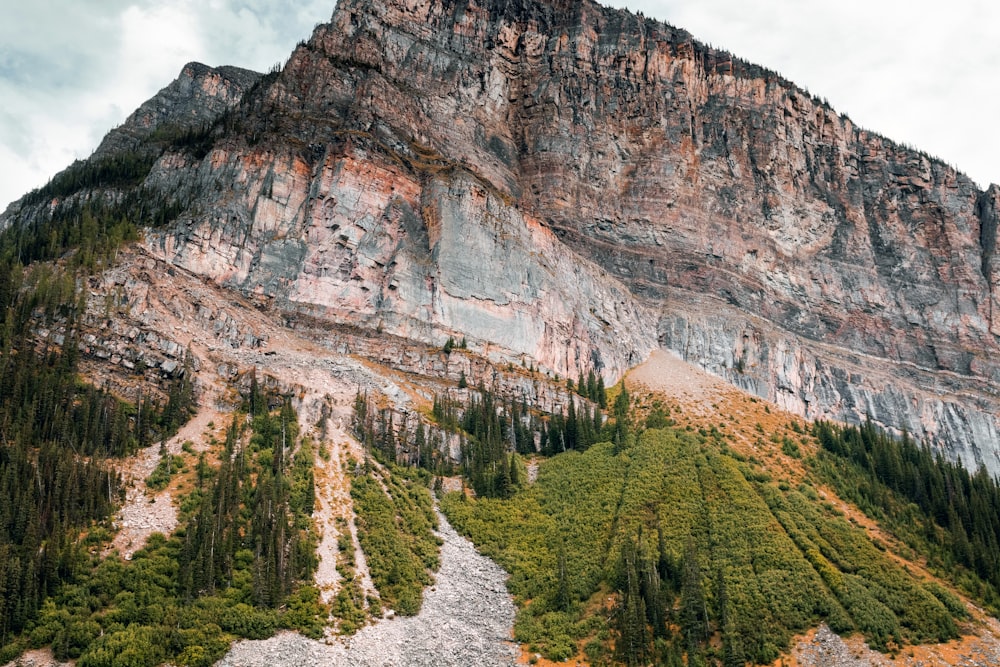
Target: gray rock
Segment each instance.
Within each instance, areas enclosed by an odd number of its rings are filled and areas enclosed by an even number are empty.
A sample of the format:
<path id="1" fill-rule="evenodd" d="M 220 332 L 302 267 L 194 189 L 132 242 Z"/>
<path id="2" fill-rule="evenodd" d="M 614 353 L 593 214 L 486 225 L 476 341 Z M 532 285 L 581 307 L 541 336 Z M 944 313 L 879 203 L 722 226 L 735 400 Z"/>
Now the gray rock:
<path id="1" fill-rule="evenodd" d="M 506 573 L 490 560 L 477 553 L 473 545 L 456 532 L 439 513 L 439 534 L 442 538 L 441 565 L 435 584 L 425 590 L 422 608 L 417 616 L 385 619 L 361 629 L 356 635 L 327 644 L 311 640 L 293 633 L 283 633 L 267 640 L 238 642 L 216 667 L 311 667 L 315 666 L 386 667 L 467 667 L 472 664 L 487 667 L 514 666 L 518 650 L 511 640 L 515 606 L 505 588 Z"/>

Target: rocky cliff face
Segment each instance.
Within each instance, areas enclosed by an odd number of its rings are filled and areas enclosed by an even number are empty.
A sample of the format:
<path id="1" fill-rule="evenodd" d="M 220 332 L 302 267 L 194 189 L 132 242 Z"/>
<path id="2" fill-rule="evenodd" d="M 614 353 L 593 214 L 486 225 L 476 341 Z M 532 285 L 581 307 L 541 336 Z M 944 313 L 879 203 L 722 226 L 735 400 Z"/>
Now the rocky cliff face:
<path id="1" fill-rule="evenodd" d="M 563 375 L 597 367 L 610 381 L 658 345 L 805 416 L 876 422 L 935 441 L 967 464 L 1000 472 L 997 393 L 1000 280 L 995 252 L 1000 189 L 980 192 L 967 177 L 940 162 L 865 131 L 778 75 L 697 43 L 685 31 L 589 2 L 549 0 L 342 0 L 332 18 L 295 50 L 284 70 L 259 82 L 224 73 L 171 86 L 177 96 L 204 97 L 234 112 L 215 123 L 208 151 L 165 149 L 143 184 L 186 209 L 174 223 L 146 236 L 151 252 L 198 275 L 267 300 L 276 311 L 432 342 L 465 335 L 476 348 L 503 360 L 531 359 Z M 149 136 L 131 130 L 102 144 L 101 152 Z M 137 127 L 156 114 L 146 104 L 129 123 Z"/>
<path id="2" fill-rule="evenodd" d="M 212 125 L 218 118 L 235 106 L 252 87 L 260 81 L 262 75 L 254 71 L 228 66 L 214 68 L 195 62 L 186 64 L 177 78 L 129 116 L 122 125 L 109 132 L 90 159 L 98 159 L 131 150 L 141 150 L 155 133 L 178 134 L 188 131 L 197 131 Z"/>

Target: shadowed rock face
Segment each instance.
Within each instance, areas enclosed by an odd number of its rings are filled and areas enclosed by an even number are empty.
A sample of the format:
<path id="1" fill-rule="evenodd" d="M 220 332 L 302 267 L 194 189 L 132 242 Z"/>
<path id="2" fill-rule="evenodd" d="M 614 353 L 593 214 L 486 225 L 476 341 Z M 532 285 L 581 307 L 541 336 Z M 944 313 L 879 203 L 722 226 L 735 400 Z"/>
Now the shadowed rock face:
<path id="1" fill-rule="evenodd" d="M 529 0 L 342 0 L 332 18 L 296 49 L 281 73 L 264 78 L 215 129 L 207 156 L 167 149 L 144 185 L 190 207 L 171 227 L 146 238 L 168 260 L 235 289 L 270 297 L 277 309 L 438 343 L 451 334 L 507 358 L 531 357 L 556 372 L 572 375 L 595 366 L 611 380 L 659 344 L 751 391 L 804 415 L 857 421 L 868 417 L 885 426 L 931 439 L 971 467 L 981 464 L 1000 474 L 998 410 L 1000 291 L 995 248 L 1000 188 L 981 192 L 967 177 L 938 161 L 858 128 L 780 76 L 699 44 L 682 30 L 589 2 Z"/>

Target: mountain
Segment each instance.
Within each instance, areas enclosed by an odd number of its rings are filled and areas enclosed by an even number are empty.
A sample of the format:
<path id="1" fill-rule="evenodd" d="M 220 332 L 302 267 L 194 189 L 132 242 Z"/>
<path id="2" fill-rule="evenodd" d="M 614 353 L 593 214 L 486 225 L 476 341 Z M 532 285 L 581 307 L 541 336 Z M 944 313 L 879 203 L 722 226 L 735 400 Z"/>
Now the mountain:
<path id="1" fill-rule="evenodd" d="M 713 637 L 754 662 L 769 663 L 811 626 L 858 632 L 877 650 L 968 635 L 988 623 L 934 577 L 995 612 L 998 603 L 996 476 L 1000 471 L 996 238 L 1000 189 L 979 190 L 965 175 L 933 158 L 864 130 L 779 75 L 698 42 L 683 30 L 584 0 L 342 0 L 331 19 L 296 47 L 285 66 L 265 74 L 193 64 L 107 136 L 99 148 L 0 215 L 0 437 L 17 455 L 0 455 L 0 477 L 14 501 L 0 505 L 0 551 L 11 565 L 1 579 L 0 656 L 50 644 L 59 657 L 102 666 L 135 649 L 145 663 L 212 664 L 236 637 L 262 639 L 280 628 L 350 634 L 374 617 L 417 614 L 432 572 L 455 544 L 440 545 L 428 483 L 475 493 L 448 496 L 455 523 L 515 576 L 519 630 L 553 656 L 577 656 L 584 640 L 606 658 L 608 636 L 646 642 L 642 607 L 659 641 L 677 600 L 690 612 L 688 644 L 670 643 L 671 659 L 709 652 Z M 638 392 L 606 389 L 665 349 L 748 392 Z M 627 607 L 631 625 L 600 621 L 604 596 Z M 779 583 L 793 570 L 811 597 L 795 606 Z M 771 409 L 862 426 L 852 430 L 772 414 Z M 948 457 L 879 435 L 877 428 L 928 443 Z M 468 623 L 500 637 L 499 621 L 476 616 Z M 555 518 L 593 533 L 560 534 Z M 683 496 L 665 534 L 670 494 Z M 754 630 L 754 641 L 733 649 L 733 635 Z M 656 366 L 657 384 L 683 366 Z"/>
<path id="2" fill-rule="evenodd" d="M 364 2 L 342 2 L 331 20 L 295 49 L 284 69 L 261 79 L 236 69 L 207 70 L 194 65 L 107 138 L 90 162 L 147 149 L 151 126 L 191 127 L 230 112 L 204 133 L 201 151 L 161 145 L 141 185 L 179 208 L 175 220 L 147 235 L 146 245 L 170 263 L 240 292 L 265 297 L 276 311 L 433 342 L 457 335 L 503 358 L 529 358 L 563 376 L 595 368 L 611 383 L 658 345 L 796 413 L 857 423 L 864 419 L 929 440 L 966 465 L 1000 472 L 997 408 L 996 222 L 999 190 L 980 191 L 965 175 L 933 158 L 863 130 L 779 75 L 698 43 L 683 30 L 588 2 Z M 0 226 L 40 215 L 40 202 L 13 204 Z"/>

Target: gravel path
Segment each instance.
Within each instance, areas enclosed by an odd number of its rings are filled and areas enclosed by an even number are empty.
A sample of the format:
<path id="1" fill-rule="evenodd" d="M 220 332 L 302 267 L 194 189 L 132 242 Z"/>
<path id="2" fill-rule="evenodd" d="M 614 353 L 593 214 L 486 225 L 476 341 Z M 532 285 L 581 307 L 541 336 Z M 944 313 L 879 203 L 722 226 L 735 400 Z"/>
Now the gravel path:
<path id="1" fill-rule="evenodd" d="M 492 561 L 480 555 L 469 541 L 457 534 L 444 517 L 439 512 L 439 534 L 444 542 L 441 549 L 441 567 L 436 576 L 437 583 L 425 591 L 423 606 L 416 617 L 398 617 L 365 627 L 352 637 L 329 645 L 286 632 L 267 640 L 238 642 L 216 667 L 277 667 L 322 666 L 381 667 L 424 667 L 510 666 L 515 664 L 517 649 L 510 639 L 515 609 L 505 586 L 506 573 Z"/>

